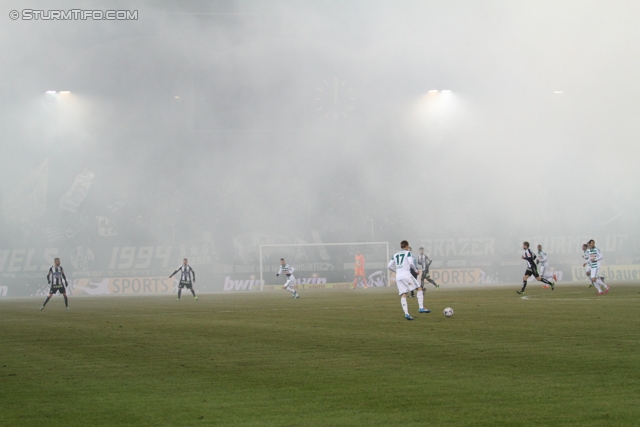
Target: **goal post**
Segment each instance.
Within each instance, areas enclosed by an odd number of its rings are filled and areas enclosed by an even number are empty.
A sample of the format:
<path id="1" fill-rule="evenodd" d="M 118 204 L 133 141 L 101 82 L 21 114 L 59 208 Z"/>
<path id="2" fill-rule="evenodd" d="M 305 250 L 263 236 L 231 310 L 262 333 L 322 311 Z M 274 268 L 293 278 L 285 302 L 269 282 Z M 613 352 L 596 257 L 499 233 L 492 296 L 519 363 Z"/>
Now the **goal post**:
<path id="1" fill-rule="evenodd" d="M 324 280 L 336 281 L 342 276 L 342 284 L 349 273 L 353 281 L 355 256 L 358 251 L 365 257 L 365 278 L 371 271 L 375 271 L 376 282 L 376 286 L 390 286 L 390 273 L 386 266 L 390 259 L 389 242 L 352 242 L 350 243 L 305 243 L 283 244 L 269 244 L 259 245 L 259 258 L 260 290 L 264 290 L 265 282 L 265 273 L 275 273 L 279 267 L 280 258 L 285 258 L 286 262 L 295 268 L 294 275 L 298 281 L 312 281 L 309 276 L 317 277 L 321 275 L 330 276 Z"/>

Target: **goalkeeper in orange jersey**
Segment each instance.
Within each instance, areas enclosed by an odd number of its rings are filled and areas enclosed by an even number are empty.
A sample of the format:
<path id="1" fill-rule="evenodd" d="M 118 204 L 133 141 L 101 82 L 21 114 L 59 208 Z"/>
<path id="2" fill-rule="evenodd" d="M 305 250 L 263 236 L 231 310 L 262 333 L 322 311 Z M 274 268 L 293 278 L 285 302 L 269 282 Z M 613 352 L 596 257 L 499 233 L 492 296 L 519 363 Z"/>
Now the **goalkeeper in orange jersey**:
<path id="1" fill-rule="evenodd" d="M 355 265 L 354 263 L 355 270 L 353 286 L 353 289 L 356 289 L 358 284 L 358 279 L 361 278 L 363 283 L 364 288 L 368 288 L 366 280 L 364 267 L 365 263 L 365 259 L 363 255 L 358 250 L 355 257 Z"/>

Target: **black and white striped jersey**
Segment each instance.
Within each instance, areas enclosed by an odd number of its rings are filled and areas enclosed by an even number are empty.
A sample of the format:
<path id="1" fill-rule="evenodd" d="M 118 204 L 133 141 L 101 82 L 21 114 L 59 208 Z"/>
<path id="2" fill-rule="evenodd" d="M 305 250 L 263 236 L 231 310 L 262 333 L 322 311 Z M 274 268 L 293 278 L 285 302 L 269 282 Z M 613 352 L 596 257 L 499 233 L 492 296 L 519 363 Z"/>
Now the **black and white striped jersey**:
<path id="1" fill-rule="evenodd" d="M 529 248 L 528 248 L 524 250 L 524 258 L 527 263 L 528 267 L 531 268 L 535 267 L 535 260 L 536 256 L 533 254 Z"/>
<path id="2" fill-rule="evenodd" d="M 429 266 L 431 262 L 431 260 L 427 254 L 423 253 L 424 254 L 419 254 L 417 260 L 418 267 L 423 271 L 429 270 Z"/>
<path id="3" fill-rule="evenodd" d="M 47 275 L 47 280 L 53 285 L 61 285 L 67 283 L 67 280 L 62 267 L 53 265 L 55 266 L 50 267 L 49 271 Z"/>
<path id="4" fill-rule="evenodd" d="M 174 271 L 170 277 L 173 277 L 176 273 L 180 272 L 180 281 L 183 282 L 191 282 L 193 277 L 193 281 L 195 281 L 195 273 L 191 266 L 187 265 L 181 265 Z"/>

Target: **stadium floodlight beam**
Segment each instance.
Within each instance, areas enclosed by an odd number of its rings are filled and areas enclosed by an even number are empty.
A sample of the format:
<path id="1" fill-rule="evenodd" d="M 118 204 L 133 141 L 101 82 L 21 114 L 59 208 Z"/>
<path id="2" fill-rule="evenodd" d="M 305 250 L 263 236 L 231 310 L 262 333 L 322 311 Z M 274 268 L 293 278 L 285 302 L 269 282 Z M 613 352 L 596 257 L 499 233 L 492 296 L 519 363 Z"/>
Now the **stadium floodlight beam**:
<path id="1" fill-rule="evenodd" d="M 44 93 L 49 94 L 56 94 L 57 92 L 52 90 L 48 90 Z"/>
<path id="2" fill-rule="evenodd" d="M 563 91 L 554 91 L 554 94 L 563 94 Z"/>
<path id="3" fill-rule="evenodd" d="M 178 99 L 181 97 L 179 96 L 174 96 L 174 99 Z"/>

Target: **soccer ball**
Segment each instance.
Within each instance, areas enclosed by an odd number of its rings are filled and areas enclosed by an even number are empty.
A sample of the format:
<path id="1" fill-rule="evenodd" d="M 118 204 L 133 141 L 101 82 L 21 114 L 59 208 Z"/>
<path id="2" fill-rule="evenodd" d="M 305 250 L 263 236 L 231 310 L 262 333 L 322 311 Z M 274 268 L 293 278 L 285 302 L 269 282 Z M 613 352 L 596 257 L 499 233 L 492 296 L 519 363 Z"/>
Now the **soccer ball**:
<path id="1" fill-rule="evenodd" d="M 448 307 L 444 309 L 443 314 L 447 317 L 452 317 L 454 313 L 453 309 L 449 307 Z"/>

